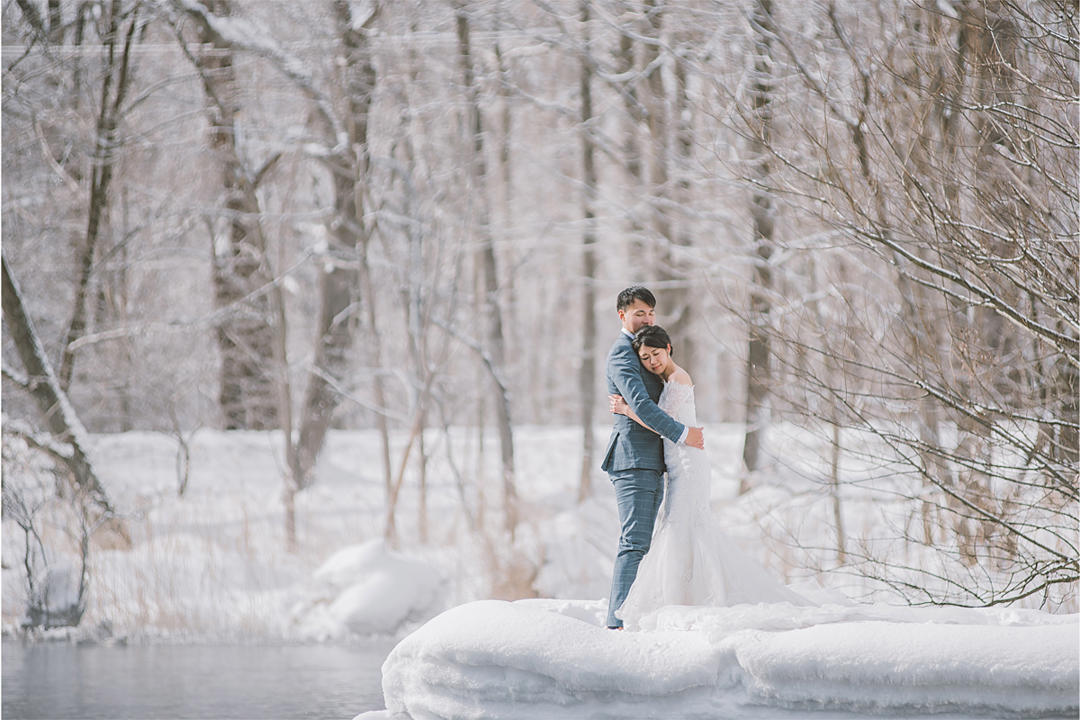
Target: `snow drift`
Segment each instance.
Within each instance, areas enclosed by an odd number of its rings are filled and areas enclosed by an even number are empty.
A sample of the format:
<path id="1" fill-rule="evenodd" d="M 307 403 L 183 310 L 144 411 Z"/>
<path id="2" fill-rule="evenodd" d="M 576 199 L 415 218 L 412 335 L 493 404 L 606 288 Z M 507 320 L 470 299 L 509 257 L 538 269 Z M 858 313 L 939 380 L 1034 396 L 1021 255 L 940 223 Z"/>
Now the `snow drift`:
<path id="1" fill-rule="evenodd" d="M 534 601 L 482 601 L 462 605 L 438 616 L 400 642 L 383 665 L 383 689 L 388 711 L 361 715 L 364 720 L 389 717 L 436 718 L 482 717 L 521 720 L 557 718 L 769 718 L 804 715 L 999 717 L 1077 717 L 1079 687 L 1078 616 L 1055 616 L 1032 611 L 833 606 L 803 608 L 785 604 L 705 608 L 667 607 L 646 618 L 643 632 L 612 632 L 601 627 L 602 602 Z"/>
<path id="2" fill-rule="evenodd" d="M 292 609 L 293 621 L 301 637 L 317 640 L 338 639 L 352 635 L 361 636 L 395 634 L 407 624 L 431 617 L 439 608 L 441 579 L 434 567 L 425 561 L 390 550 L 380 538 L 340 550 L 327 559 L 314 574 L 311 594 Z"/>

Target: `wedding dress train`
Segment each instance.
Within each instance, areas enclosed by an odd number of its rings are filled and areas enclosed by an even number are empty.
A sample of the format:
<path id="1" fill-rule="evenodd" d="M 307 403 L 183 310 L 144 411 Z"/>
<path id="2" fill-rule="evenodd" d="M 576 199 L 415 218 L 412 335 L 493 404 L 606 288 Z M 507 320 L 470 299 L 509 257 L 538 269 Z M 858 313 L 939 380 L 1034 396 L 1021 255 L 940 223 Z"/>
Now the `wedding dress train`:
<path id="1" fill-rule="evenodd" d="M 812 604 L 784 585 L 763 567 L 745 554 L 717 528 L 710 511 L 710 470 L 706 453 L 696 448 L 676 444 L 664 439 L 664 447 L 667 476 L 664 499 L 658 513 L 650 549 L 640 564 L 635 581 L 618 614 L 630 627 L 636 626 L 641 617 L 665 605 L 720 606 L 744 603 L 785 602 L 802 605 Z M 687 426 L 697 426 L 693 386 L 672 382 L 666 382 L 658 404 L 664 411 Z"/>

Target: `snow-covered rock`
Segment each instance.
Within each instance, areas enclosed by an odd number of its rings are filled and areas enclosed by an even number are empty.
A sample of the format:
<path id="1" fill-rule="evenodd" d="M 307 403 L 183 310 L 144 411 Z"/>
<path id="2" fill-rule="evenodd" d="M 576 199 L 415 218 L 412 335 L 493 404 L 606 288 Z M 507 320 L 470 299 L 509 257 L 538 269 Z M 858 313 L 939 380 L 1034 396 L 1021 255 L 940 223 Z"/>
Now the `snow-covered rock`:
<path id="1" fill-rule="evenodd" d="M 356 635 L 394 635 L 411 623 L 423 621 L 438 612 L 443 581 L 436 568 L 427 562 L 389 549 L 381 539 L 339 549 L 314 572 L 310 595 L 293 608 L 293 621 L 300 636 L 321 640 Z"/>
<path id="2" fill-rule="evenodd" d="M 651 630 L 614 632 L 601 627 L 602 603 L 566 601 L 479 601 L 446 611 L 401 641 L 383 664 L 383 688 L 387 711 L 359 716 L 365 720 L 409 717 L 419 719 L 476 717 L 524 720 L 547 718 L 771 718 L 803 715 L 862 717 L 1077 717 L 1080 688 L 1078 616 L 1049 615 L 1031 611 L 950 610 L 840 606 L 743 605 L 725 608 L 665 608 L 651 617 Z"/>

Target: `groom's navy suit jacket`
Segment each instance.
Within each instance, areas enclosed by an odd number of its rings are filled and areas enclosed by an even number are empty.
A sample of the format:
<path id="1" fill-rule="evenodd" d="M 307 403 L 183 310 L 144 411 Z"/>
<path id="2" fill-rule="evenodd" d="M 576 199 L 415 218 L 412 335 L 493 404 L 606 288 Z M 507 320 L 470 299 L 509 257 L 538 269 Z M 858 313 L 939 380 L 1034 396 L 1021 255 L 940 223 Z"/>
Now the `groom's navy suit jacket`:
<path id="1" fill-rule="evenodd" d="M 607 356 L 606 374 L 608 393 L 621 395 L 642 421 L 661 434 L 656 434 L 625 415 L 615 415 L 615 422 L 602 465 L 604 471 L 610 473 L 631 469 L 649 469 L 661 472 L 665 470 L 662 436 L 678 443 L 686 427 L 672 418 L 656 406 L 663 387 L 661 379 L 644 368 L 633 349 L 630 337 L 622 331 Z"/>

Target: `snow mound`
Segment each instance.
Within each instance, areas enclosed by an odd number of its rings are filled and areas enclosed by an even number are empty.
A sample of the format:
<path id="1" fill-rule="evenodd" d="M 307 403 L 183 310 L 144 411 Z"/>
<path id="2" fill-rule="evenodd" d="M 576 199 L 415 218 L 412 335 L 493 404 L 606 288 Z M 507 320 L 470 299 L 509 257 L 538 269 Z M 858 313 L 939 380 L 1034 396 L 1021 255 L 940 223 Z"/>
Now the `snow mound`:
<path id="1" fill-rule="evenodd" d="M 83 614 L 83 599 L 79 596 L 81 571 L 70 564 L 62 563 L 57 566 L 45 569 L 44 578 L 39 580 L 29 600 L 22 622 L 26 626 L 42 626 L 46 628 L 77 626 Z"/>
<path id="2" fill-rule="evenodd" d="M 308 597 L 294 607 L 292 615 L 297 632 L 301 637 L 318 640 L 337 639 L 349 636 L 394 635 L 413 623 L 425 620 L 441 609 L 438 605 L 442 580 L 437 570 L 425 561 L 390 550 L 381 539 L 343 548 L 333 554 L 315 571 Z"/>
<path id="3" fill-rule="evenodd" d="M 578 506 L 564 511 L 542 522 L 537 533 L 544 546 L 538 556 L 543 560 L 533 586 L 541 594 L 548 597 L 606 597 L 610 588 L 610 576 L 615 544 L 614 539 L 618 537 L 619 527 L 614 499 L 590 497 Z"/>
<path id="4" fill-rule="evenodd" d="M 401 641 L 382 665 L 386 713 L 366 717 L 550 719 L 554 718 L 771 718 L 809 713 L 925 717 L 1077 717 L 1080 688 L 1078 617 L 1025 612 L 958 610 L 939 612 L 875 606 L 863 610 L 850 606 L 802 608 L 787 604 L 734 606 L 726 608 L 665 608 L 652 618 L 652 630 L 613 632 L 601 627 L 602 601 L 479 601 L 445 611 Z"/>

